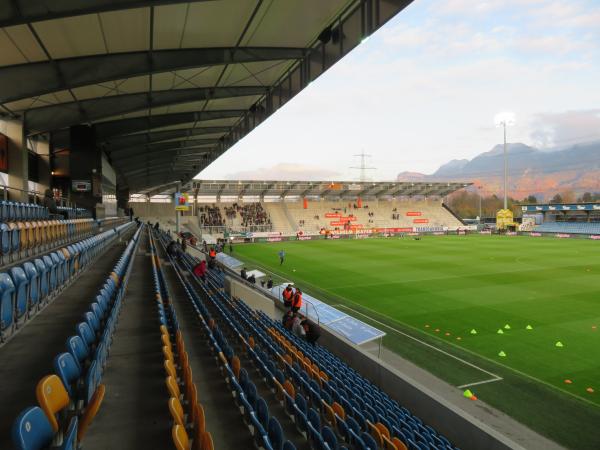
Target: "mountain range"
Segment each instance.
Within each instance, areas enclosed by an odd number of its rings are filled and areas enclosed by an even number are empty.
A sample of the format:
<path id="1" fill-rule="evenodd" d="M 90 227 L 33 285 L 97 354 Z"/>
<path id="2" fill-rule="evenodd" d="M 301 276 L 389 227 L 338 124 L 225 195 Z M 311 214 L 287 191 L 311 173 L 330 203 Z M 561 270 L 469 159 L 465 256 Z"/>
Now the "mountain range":
<path id="1" fill-rule="evenodd" d="M 519 199 L 532 195 L 546 200 L 558 193 L 567 193 L 580 194 L 584 192 L 600 192 L 600 141 L 590 143 L 573 145 L 564 149 L 553 151 L 545 151 L 520 143 L 507 144 L 509 183 L 509 196 Z M 456 159 L 440 166 L 438 170 L 430 175 L 412 172 L 402 172 L 397 177 L 397 181 L 459 181 L 472 182 L 487 194 L 501 194 L 503 187 L 503 176 L 504 170 L 503 145 L 497 145 L 489 151 L 480 154 L 472 159 Z"/>

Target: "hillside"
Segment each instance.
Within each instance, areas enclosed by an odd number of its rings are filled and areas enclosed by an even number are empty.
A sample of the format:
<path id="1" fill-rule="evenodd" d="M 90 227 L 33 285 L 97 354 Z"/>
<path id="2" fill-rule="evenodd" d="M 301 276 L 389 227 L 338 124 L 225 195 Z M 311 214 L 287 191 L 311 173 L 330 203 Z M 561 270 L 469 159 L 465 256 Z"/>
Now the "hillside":
<path id="1" fill-rule="evenodd" d="M 557 151 L 543 151 L 520 143 L 508 144 L 509 164 L 509 192 L 516 198 L 521 198 L 531 194 L 540 197 L 549 198 L 559 192 L 571 191 L 578 193 L 600 191 L 600 142 L 585 144 L 579 144 Z M 470 160 L 464 159 L 451 161 L 441 166 L 435 173 L 428 175 L 411 172 L 400 173 L 397 177 L 398 181 L 450 181 L 455 180 L 470 181 L 490 193 L 500 193 L 503 185 L 503 145 L 497 145 L 489 151 L 483 153 Z"/>

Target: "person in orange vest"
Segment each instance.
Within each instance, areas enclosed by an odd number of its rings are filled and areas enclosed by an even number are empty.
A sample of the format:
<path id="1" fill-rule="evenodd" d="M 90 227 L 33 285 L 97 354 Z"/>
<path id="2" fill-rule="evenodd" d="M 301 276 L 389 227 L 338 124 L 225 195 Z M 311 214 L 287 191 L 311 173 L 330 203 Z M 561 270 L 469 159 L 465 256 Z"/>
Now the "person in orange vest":
<path id="1" fill-rule="evenodd" d="M 295 313 L 296 313 L 301 309 L 302 305 L 302 293 L 300 289 L 296 287 L 296 291 L 292 299 L 292 301 L 291 310 Z"/>
<path id="2" fill-rule="evenodd" d="M 287 308 L 291 308 L 292 304 L 293 291 L 292 286 L 291 284 L 287 284 L 289 285 L 283 290 L 282 295 L 284 303 L 284 307 Z"/>
<path id="3" fill-rule="evenodd" d="M 213 246 L 212 248 L 211 246 L 211 248 L 209 252 L 209 257 L 212 259 L 216 258 L 216 251 Z"/>

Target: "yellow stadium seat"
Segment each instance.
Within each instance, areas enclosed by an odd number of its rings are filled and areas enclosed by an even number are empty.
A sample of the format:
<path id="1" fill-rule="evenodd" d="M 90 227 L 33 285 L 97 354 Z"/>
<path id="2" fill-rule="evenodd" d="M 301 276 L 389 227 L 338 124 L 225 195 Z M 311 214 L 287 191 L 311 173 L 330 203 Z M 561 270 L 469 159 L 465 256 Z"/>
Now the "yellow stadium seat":
<path id="1" fill-rule="evenodd" d="M 65 408 L 69 406 L 70 400 L 68 394 L 60 378 L 56 375 L 48 375 L 40 380 L 36 388 L 36 396 L 40 406 L 47 416 L 52 427 L 55 432 L 59 430 L 59 425 L 56 416 L 57 413 Z"/>
<path id="2" fill-rule="evenodd" d="M 387 427 L 383 424 L 379 422 L 378 421 L 375 425 L 375 427 L 379 430 L 382 435 L 383 436 L 388 438 L 389 439 L 391 437 L 390 432 Z"/>
<path id="3" fill-rule="evenodd" d="M 391 439 L 391 440 L 396 449 L 397 450 L 408 450 L 408 448 L 399 438 L 395 437 Z"/>
<path id="4" fill-rule="evenodd" d="M 200 450 L 214 450 L 214 446 L 212 438 L 212 436 L 209 432 L 206 432 L 202 433 Z"/>
<path id="5" fill-rule="evenodd" d="M 342 406 L 338 403 L 334 401 L 332 405 L 331 405 L 333 410 L 337 416 L 338 416 L 344 420 L 346 419 L 345 412 Z"/>
<path id="6" fill-rule="evenodd" d="M 105 395 L 105 385 L 101 384 L 97 388 L 89 402 L 79 422 L 78 428 L 77 439 L 79 443 L 82 440 L 85 433 L 97 414 L 99 410 Z"/>
<path id="7" fill-rule="evenodd" d="M 172 361 L 168 359 L 164 361 L 164 366 L 166 373 L 167 371 L 168 376 L 172 377 L 177 380 L 177 373 L 174 365 Z"/>
<path id="8" fill-rule="evenodd" d="M 169 346 L 164 345 L 162 348 L 163 354 L 166 360 L 167 359 L 173 361 L 174 361 L 174 357 L 172 351 Z"/>
<path id="9" fill-rule="evenodd" d="M 185 426 L 184 417 L 184 412 L 182 406 L 180 402 L 177 398 L 171 397 L 168 402 L 168 406 L 172 417 L 175 424 Z"/>
<path id="10" fill-rule="evenodd" d="M 231 363 L 232 369 L 236 378 L 239 378 L 239 375 L 241 367 L 241 363 L 239 357 L 238 358 L 235 354 L 232 358 Z"/>
<path id="11" fill-rule="evenodd" d="M 174 425 L 172 429 L 172 436 L 174 444 L 177 450 L 190 450 L 190 444 L 188 435 L 185 429 L 182 425 Z"/>
<path id="12" fill-rule="evenodd" d="M 166 384 L 168 389 L 171 396 L 179 399 L 181 396 L 180 390 L 175 378 L 169 375 L 166 379 Z"/>

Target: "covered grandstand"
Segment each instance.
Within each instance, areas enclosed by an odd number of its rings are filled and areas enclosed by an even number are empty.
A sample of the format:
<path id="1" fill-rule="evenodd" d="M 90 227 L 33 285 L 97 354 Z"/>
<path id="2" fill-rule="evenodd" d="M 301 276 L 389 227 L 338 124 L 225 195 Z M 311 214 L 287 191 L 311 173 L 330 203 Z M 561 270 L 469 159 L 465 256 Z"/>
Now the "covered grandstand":
<path id="1" fill-rule="evenodd" d="M 182 188 L 191 193 L 190 210 L 184 217 L 185 222 L 195 231 L 195 224 L 205 232 L 219 234 L 222 238 L 223 233 L 274 233 L 286 236 L 323 234 L 326 230 L 343 233 L 402 232 L 420 231 L 425 232 L 446 231 L 464 227 L 463 223 L 442 203 L 445 197 L 455 191 L 470 185 L 470 183 L 449 182 L 445 183 L 330 181 L 268 181 L 234 180 L 205 181 L 195 180 Z M 138 214 L 146 220 L 153 222 L 160 220 L 166 207 L 146 196 L 138 196 L 134 199 Z M 172 186 L 167 192 L 175 190 Z"/>

